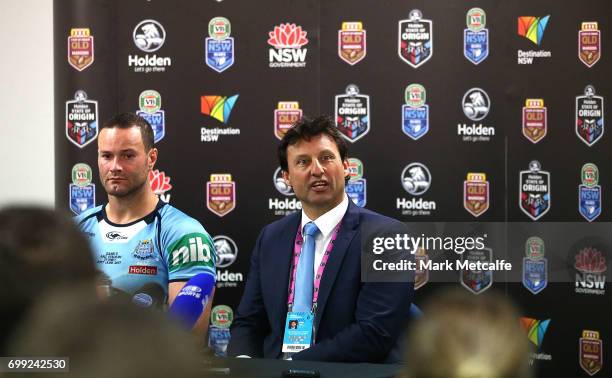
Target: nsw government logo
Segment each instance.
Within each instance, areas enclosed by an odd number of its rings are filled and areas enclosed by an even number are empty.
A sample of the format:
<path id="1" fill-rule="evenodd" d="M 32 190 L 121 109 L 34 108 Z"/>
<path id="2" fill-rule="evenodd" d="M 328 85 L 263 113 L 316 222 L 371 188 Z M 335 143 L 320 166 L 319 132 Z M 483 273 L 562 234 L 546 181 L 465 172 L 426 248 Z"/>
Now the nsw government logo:
<path id="1" fill-rule="evenodd" d="M 423 19 L 421 10 L 414 10 L 410 11 L 408 19 L 399 21 L 398 40 L 398 51 L 399 57 L 413 68 L 417 68 L 429 60 L 433 53 L 433 28 L 431 20 Z"/>
<path id="2" fill-rule="evenodd" d="M 228 97 L 216 95 L 205 95 L 201 96 L 201 113 L 215 119 L 225 125 L 227 125 L 234 106 L 239 96 L 238 94 Z M 224 127 L 215 127 L 211 128 L 205 127 L 201 127 L 201 142 L 206 143 L 214 143 L 219 141 L 220 136 L 231 136 L 240 135 L 240 128 Z"/>
<path id="3" fill-rule="evenodd" d="M 578 56 L 581 62 L 583 62 L 586 66 L 590 68 L 601 59 L 601 33 L 598 29 L 598 22 L 582 22 L 578 40 Z"/>
<path id="4" fill-rule="evenodd" d="M 483 89 L 477 88 L 470 88 L 464 95 L 462 101 L 462 108 L 465 115 L 468 119 L 475 122 L 483 120 L 488 114 L 491 108 L 491 102 L 488 95 Z M 467 142 L 489 142 L 495 134 L 495 129 L 492 127 L 486 127 L 481 123 L 469 125 L 465 123 L 459 123 L 457 127 L 457 134 L 462 137 L 462 141 Z"/>
<path id="5" fill-rule="evenodd" d="M 269 38 L 267 42 L 272 48 L 269 49 L 269 66 L 272 68 L 302 68 L 306 66 L 306 61 L 307 49 L 302 47 L 308 44 L 307 33 L 302 27 L 292 23 L 285 23 L 274 27 L 273 31 L 269 32 Z"/>
<path id="6" fill-rule="evenodd" d="M 543 36 L 549 21 L 550 15 L 544 17 L 524 16 L 518 17 L 517 21 L 518 31 L 518 35 L 527 39 L 539 47 L 541 45 Z M 549 58 L 552 56 L 550 51 L 544 50 L 537 50 L 539 51 L 530 50 L 524 51 L 519 49 L 517 59 L 519 65 L 532 65 L 535 58 Z"/>
<path id="7" fill-rule="evenodd" d="M 544 257 L 545 253 L 545 245 L 543 240 L 538 237 L 534 236 L 527 239 L 525 246 L 525 251 L 526 257 L 523 258 L 523 269 L 522 280 L 524 287 L 533 294 L 537 294 L 543 290 L 547 286 L 548 278 L 547 259 Z"/>
<path id="8" fill-rule="evenodd" d="M 72 169 L 72 184 L 69 184 L 69 205 L 72 212 L 78 215 L 91 208 L 95 207 L 95 184 L 91 184 L 92 178 L 92 169 L 87 164 L 81 163 L 76 163 Z"/>
<path id="9" fill-rule="evenodd" d="M 165 135 L 165 112 L 161 108 L 161 96 L 156 90 L 144 90 L 139 96 L 139 110 L 135 113 L 148 121 L 152 128 L 154 133 L 154 143 L 158 143 Z"/>
<path id="10" fill-rule="evenodd" d="M 481 215 L 488 210 L 490 201 L 489 192 L 489 183 L 487 180 L 485 173 L 468 173 L 466 181 L 464 181 L 464 208 L 471 214 L 476 217 Z"/>
<path id="11" fill-rule="evenodd" d="M 134 54 L 128 55 L 128 66 L 133 68 L 134 72 L 150 73 L 153 72 L 165 72 L 167 66 L 171 66 L 171 57 L 159 57 L 155 54 L 151 55 L 148 54 L 159 50 L 164 44 L 166 37 L 166 33 L 161 23 L 155 20 L 147 19 L 138 23 L 133 30 L 133 41 L 136 47 L 147 54 L 141 56 Z"/>
<path id="12" fill-rule="evenodd" d="M 427 192 L 431 185 L 432 181 L 432 177 L 429 170 L 424 164 L 418 162 L 414 162 L 407 165 L 403 170 L 401 176 L 401 185 L 406 192 L 413 196 L 411 199 L 401 198 L 396 198 L 396 208 L 401 211 L 401 215 L 417 216 L 422 215 L 429 216 L 431 212 L 436 210 L 436 203 L 433 201 L 426 201 L 422 198 L 416 199 L 415 197 L 420 196 Z"/>
<path id="13" fill-rule="evenodd" d="M 233 264 L 236 260 L 238 252 L 237 246 L 233 239 L 224 235 L 216 235 L 213 239 L 217 256 L 216 266 L 217 268 L 216 284 L 217 288 L 224 287 L 237 287 L 239 282 L 243 282 L 243 277 L 242 273 L 235 273 L 231 272 L 226 269 L 222 270 L 221 268 L 226 268 Z"/>
<path id="14" fill-rule="evenodd" d="M 275 135 L 278 139 L 282 139 L 286 132 L 290 128 L 298 121 L 302 118 L 302 111 L 299 106 L 299 102 L 284 102 L 280 101 L 282 102 L 278 102 L 277 109 L 274 110 L 274 131 Z"/>
<path id="15" fill-rule="evenodd" d="M 405 105 L 402 105 L 402 131 L 412 139 L 417 141 L 429 131 L 429 105 L 425 104 L 426 98 L 426 90 L 421 84 L 409 84 L 405 90 Z"/>
<path id="16" fill-rule="evenodd" d="M 171 195 L 165 193 L 173 188 L 170 182 L 171 178 L 165 175 L 165 172 L 161 171 L 157 170 L 150 171 L 148 177 L 151 189 L 163 202 L 169 203 Z"/>
<path id="17" fill-rule="evenodd" d="M 602 208 L 602 189 L 600 185 L 598 185 L 599 177 L 599 172 L 597 166 L 591 163 L 586 163 L 581 170 L 581 179 L 582 183 L 579 187 L 578 193 L 579 201 L 579 212 L 586 220 L 590 222 L 596 219 L 601 214 Z"/>
<path id="18" fill-rule="evenodd" d="M 341 59 L 351 65 L 355 65 L 366 57 L 366 30 L 363 29 L 362 22 L 343 22 L 338 33 L 338 54 Z"/>
<path id="19" fill-rule="evenodd" d="M 575 276 L 575 292 L 580 294 L 599 295 L 604 295 L 605 291 L 607 263 L 606 255 L 599 249 L 593 246 L 585 246 L 574 255 L 574 267 L 576 271 Z"/>
<path id="20" fill-rule="evenodd" d="M 537 143 L 545 137 L 547 133 L 547 109 L 544 105 L 544 99 L 527 99 L 522 111 L 522 132 L 525 137 L 534 144 Z"/>
<path id="21" fill-rule="evenodd" d="M 477 8 L 472 8 L 467 12 L 466 19 L 466 23 L 467 27 L 464 31 L 464 56 L 471 62 L 476 65 L 482 62 L 488 57 L 489 51 L 489 33 L 486 27 L 486 15 L 483 9 Z"/>
<path id="22" fill-rule="evenodd" d="M 70 100 L 66 102 L 66 135 L 69 141 L 78 147 L 83 148 L 94 140 L 98 134 L 98 101 L 88 99 L 86 92 L 82 90 L 77 90 L 74 96 L 74 100 Z"/>
<path id="23" fill-rule="evenodd" d="M 277 216 L 284 216 L 295 212 L 302 209 L 301 202 L 294 197 L 295 193 L 287 180 L 283 176 L 283 172 L 280 166 L 278 167 L 273 174 L 273 184 L 277 191 L 285 197 L 281 199 L 277 197 L 268 199 L 268 204 L 269 210 L 273 211 L 273 214 Z"/>
<path id="24" fill-rule="evenodd" d="M 336 125 L 342 136 L 350 142 L 354 142 L 360 139 L 368 133 L 371 126 L 370 119 L 370 104 L 368 95 L 360 94 L 359 89 L 356 85 L 351 84 L 346 87 L 345 94 L 335 96 L 335 111 Z"/>
<path id="25" fill-rule="evenodd" d="M 206 185 L 206 192 L 207 208 L 215 214 L 221 217 L 226 215 L 236 207 L 236 183 L 232 179 L 231 174 L 210 174 L 210 180 Z"/>
<path id="26" fill-rule="evenodd" d="M 94 37 L 90 33 L 90 28 L 74 28 L 70 30 L 70 35 L 68 38 L 68 63 L 74 68 L 79 71 L 82 71 L 91 65 L 94 61 Z"/>
<path id="27" fill-rule="evenodd" d="M 233 37 L 230 37 L 231 31 L 231 25 L 229 19 L 222 17 L 216 17 L 211 19 L 208 26 L 209 37 L 205 38 L 205 49 L 206 65 L 220 73 L 232 66 L 234 62 L 234 41 Z"/>
<path id="28" fill-rule="evenodd" d="M 550 210 L 551 202 L 551 182 L 549 172 L 541 170 L 541 164 L 536 160 L 529 162 L 529 170 L 520 172 L 519 203 L 520 209 L 534 221 L 539 219 Z"/>
<path id="29" fill-rule="evenodd" d="M 591 85 L 587 85 L 584 91 L 584 95 L 576 97 L 576 115 L 575 130 L 577 135 L 586 145 L 590 147 L 602 138 L 604 131 L 604 101 L 602 96 L 595 96 L 595 88 Z"/>
<path id="30" fill-rule="evenodd" d="M 353 158 L 348 158 L 349 169 L 348 173 L 349 175 L 349 181 L 347 182 L 345 190 L 349 198 L 359 207 L 365 207 L 367 200 L 367 183 L 365 178 L 363 178 L 363 163 L 359 159 Z"/>

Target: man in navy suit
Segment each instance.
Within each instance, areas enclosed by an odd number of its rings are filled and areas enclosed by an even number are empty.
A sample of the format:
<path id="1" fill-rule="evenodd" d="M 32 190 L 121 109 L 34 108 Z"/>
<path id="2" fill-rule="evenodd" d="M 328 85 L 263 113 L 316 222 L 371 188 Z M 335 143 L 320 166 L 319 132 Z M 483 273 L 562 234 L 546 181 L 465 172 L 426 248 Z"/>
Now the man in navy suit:
<path id="1" fill-rule="evenodd" d="M 240 357 L 289 358 L 300 360 L 359 362 L 397 362 L 399 358 L 398 341 L 406 325 L 413 296 L 413 282 L 363 282 L 361 275 L 362 235 L 366 234 L 365 225 L 373 225 L 378 228 L 395 227 L 401 224 L 395 220 L 356 206 L 346 197 L 345 186 L 348 175 L 347 146 L 330 117 L 319 117 L 314 119 L 304 118 L 291 128 L 282 139 L 278 149 L 278 155 L 284 178 L 302 204 L 302 210 L 266 226 L 261 232 L 252 253 L 250 271 L 243 296 L 232 325 L 229 355 Z M 310 344 L 304 350 L 291 354 L 282 352 L 288 326 L 295 318 L 288 315 L 294 313 L 305 289 L 307 294 L 307 313 L 314 317 Z M 313 244 L 314 255 L 308 260 L 304 251 L 309 243 Z M 306 269 L 299 264 L 309 264 Z"/>

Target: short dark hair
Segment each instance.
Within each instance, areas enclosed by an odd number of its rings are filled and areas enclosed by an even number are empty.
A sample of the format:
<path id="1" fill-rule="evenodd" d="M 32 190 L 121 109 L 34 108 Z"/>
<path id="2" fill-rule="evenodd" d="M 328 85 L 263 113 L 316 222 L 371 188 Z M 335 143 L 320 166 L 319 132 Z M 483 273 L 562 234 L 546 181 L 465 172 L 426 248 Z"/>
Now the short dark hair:
<path id="1" fill-rule="evenodd" d="M 278 158 L 280 166 L 283 171 L 288 171 L 287 150 L 288 146 L 292 145 L 301 140 L 309 141 L 313 137 L 317 136 L 321 134 L 325 134 L 334 140 L 339 152 L 342 161 L 346 160 L 348 152 L 348 145 L 339 132 L 332 117 L 322 115 L 314 118 L 304 116 L 291 127 L 282 138 L 277 151 Z"/>
<path id="2" fill-rule="evenodd" d="M 149 122 L 144 118 L 133 113 L 126 112 L 126 113 L 117 114 L 105 122 L 101 127 L 100 131 L 106 128 L 114 128 L 127 129 L 135 126 L 139 127 L 141 134 L 144 147 L 146 152 L 150 151 L 154 146 L 154 132 Z"/>

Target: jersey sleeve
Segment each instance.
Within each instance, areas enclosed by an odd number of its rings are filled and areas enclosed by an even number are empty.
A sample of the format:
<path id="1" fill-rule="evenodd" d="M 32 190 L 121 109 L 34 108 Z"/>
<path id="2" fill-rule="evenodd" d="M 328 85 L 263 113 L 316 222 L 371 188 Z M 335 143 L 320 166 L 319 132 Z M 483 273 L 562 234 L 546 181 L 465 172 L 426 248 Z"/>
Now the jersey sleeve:
<path id="1" fill-rule="evenodd" d="M 216 257 L 216 252 L 213 240 L 200 223 L 194 219 L 181 213 L 163 220 L 161 226 L 161 243 L 162 255 L 166 262 L 168 270 L 168 277 L 169 281 L 186 280 L 200 273 L 207 273 L 216 278 L 216 271 L 215 267 Z"/>

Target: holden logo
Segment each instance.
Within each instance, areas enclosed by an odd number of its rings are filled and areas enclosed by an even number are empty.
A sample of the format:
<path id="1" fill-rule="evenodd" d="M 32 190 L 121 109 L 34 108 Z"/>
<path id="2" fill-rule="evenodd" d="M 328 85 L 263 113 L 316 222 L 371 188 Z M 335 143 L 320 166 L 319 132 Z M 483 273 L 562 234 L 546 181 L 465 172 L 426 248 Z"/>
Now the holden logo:
<path id="1" fill-rule="evenodd" d="M 293 188 L 287 183 L 283 177 L 281 168 L 279 167 L 278 167 L 275 172 L 273 178 L 274 185 L 277 190 L 282 194 L 286 196 L 293 196 L 294 194 Z"/>
<path id="2" fill-rule="evenodd" d="M 217 256 L 216 266 L 219 268 L 224 268 L 229 266 L 236 260 L 238 251 L 236 243 L 230 238 L 226 236 L 222 235 L 218 235 L 213 238 L 214 243 Z"/>
<path id="3" fill-rule="evenodd" d="M 170 195 L 165 193 L 173 188 L 170 182 L 171 177 L 166 177 L 164 171 L 160 172 L 159 170 L 155 170 L 150 172 L 148 177 L 150 184 L 151 190 L 162 199 L 166 204 L 170 199 Z"/>
<path id="4" fill-rule="evenodd" d="M 301 68 L 306 66 L 305 62 L 307 49 L 301 48 L 310 42 L 306 39 L 307 32 L 303 30 L 301 26 L 294 24 L 285 23 L 274 27 L 273 31 L 269 32 L 268 44 L 273 47 L 269 51 L 269 63 L 271 68 Z"/>
<path id="5" fill-rule="evenodd" d="M 106 233 L 106 238 L 110 240 L 126 240 L 127 238 L 127 237 L 116 231 L 111 231 Z"/>
<path id="6" fill-rule="evenodd" d="M 416 162 L 410 164 L 405 167 L 402 173 L 402 186 L 409 194 L 417 196 L 421 195 L 427 191 L 431 184 L 431 175 L 427 167 L 421 163 Z"/>
<path id="7" fill-rule="evenodd" d="M 469 119 L 473 121 L 477 121 L 481 120 L 485 118 L 489 112 L 491 105 L 490 99 L 485 91 L 479 88 L 472 88 L 466 92 L 462 100 L 462 105 L 464 113 Z"/>
<path id="8" fill-rule="evenodd" d="M 161 48 L 164 43 L 166 35 L 164 28 L 160 23 L 154 20 L 149 19 L 141 21 L 134 29 L 133 34 L 133 40 L 136 46 L 141 50 L 145 52 L 154 52 Z"/>

